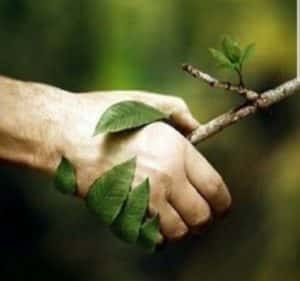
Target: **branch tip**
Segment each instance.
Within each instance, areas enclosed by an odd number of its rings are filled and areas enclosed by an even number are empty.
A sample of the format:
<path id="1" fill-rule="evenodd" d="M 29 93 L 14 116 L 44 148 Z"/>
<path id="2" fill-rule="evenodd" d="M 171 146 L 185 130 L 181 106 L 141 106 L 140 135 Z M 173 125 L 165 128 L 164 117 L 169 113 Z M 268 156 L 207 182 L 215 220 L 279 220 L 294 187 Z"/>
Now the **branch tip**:
<path id="1" fill-rule="evenodd" d="M 265 92 L 257 96 L 259 97 L 252 101 L 247 101 L 243 104 L 217 117 L 205 124 L 200 125 L 188 138 L 193 144 L 197 144 L 204 140 L 209 138 L 214 135 L 220 132 L 224 129 L 245 118 L 256 113 L 258 109 L 266 109 L 274 104 L 279 102 L 284 99 L 295 94 L 300 93 L 300 79 L 295 79 L 290 81 L 289 81 L 274 89 Z"/>

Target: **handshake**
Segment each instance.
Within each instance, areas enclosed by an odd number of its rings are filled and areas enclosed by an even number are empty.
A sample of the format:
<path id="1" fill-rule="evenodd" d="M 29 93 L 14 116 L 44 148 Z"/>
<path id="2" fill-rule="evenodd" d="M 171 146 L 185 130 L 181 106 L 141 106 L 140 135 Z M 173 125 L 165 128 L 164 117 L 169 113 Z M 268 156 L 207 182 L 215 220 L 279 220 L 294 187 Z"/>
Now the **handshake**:
<path id="1" fill-rule="evenodd" d="M 219 64 L 235 71 L 239 75 L 240 81 L 239 85 L 221 82 L 191 65 L 184 65 L 182 70 L 214 87 L 224 89 L 238 94 L 248 101 L 244 104 L 219 116 L 202 126 L 193 118 L 183 99 L 137 91 L 121 91 L 75 94 L 50 86 L 37 83 L 23 82 L 0 76 L 1 94 L 0 111 L 1 115 L 0 130 L 0 160 L 17 163 L 55 175 L 55 184 L 60 191 L 73 194 L 85 199 L 89 208 L 122 239 L 131 243 L 138 243 L 153 251 L 156 245 L 166 240 L 177 240 L 189 233 L 196 234 L 216 215 L 224 213 L 231 205 L 231 197 L 226 186 L 221 177 L 207 161 L 184 136 L 188 136 L 194 132 L 190 139 L 193 143 L 214 134 L 246 117 L 255 113 L 299 92 L 300 86 L 299 78 L 289 81 L 276 88 L 259 94 L 245 87 L 242 75 L 242 65 L 250 56 L 254 49 L 253 43 L 241 50 L 238 43 L 228 38 L 224 38 L 221 51 L 211 49 L 212 54 Z"/>
<path id="2" fill-rule="evenodd" d="M 121 239 L 131 243 L 137 243 L 150 250 L 154 250 L 156 245 L 166 240 L 179 240 L 187 234 L 196 234 L 216 215 L 224 213 L 231 204 L 231 197 L 221 177 L 207 161 L 185 137 L 199 127 L 199 123 L 193 118 L 185 103 L 179 98 L 136 91 L 103 92 L 76 94 L 43 84 L 19 81 L 0 76 L 1 96 L 0 111 L 1 115 L 0 130 L 0 159 L 43 171 L 55 178 L 55 184 L 61 192 L 78 196 L 85 200 L 89 209 L 98 216 L 100 221 L 111 228 Z"/>
<path id="3" fill-rule="evenodd" d="M 55 185 L 62 193 L 79 195 L 85 199 L 88 208 L 123 241 L 138 244 L 149 251 L 154 251 L 157 245 L 163 242 L 164 238 L 171 240 L 177 240 L 189 232 L 196 234 L 212 219 L 213 213 L 221 214 L 230 206 L 231 199 L 226 187 L 221 178 L 217 173 L 183 136 L 166 123 L 170 123 L 180 129 L 184 134 L 189 133 L 198 126 L 185 105 L 181 100 L 174 98 L 164 98 L 158 95 L 156 99 L 168 99 L 174 103 L 171 107 L 163 107 L 163 112 L 143 102 L 127 99 L 115 103 L 105 108 L 95 128 L 91 142 L 98 142 L 98 151 L 102 146 L 101 155 L 95 153 L 96 158 L 101 157 L 98 165 L 103 165 L 100 177 L 86 181 L 90 183 L 83 188 L 77 185 L 81 182 L 77 178 L 76 158 L 63 155 L 55 173 Z M 113 155 L 120 159 L 119 163 L 112 159 Z M 109 161 L 104 155 L 109 155 Z M 130 159 L 124 159 L 127 154 Z M 142 94 L 146 97 L 152 95 Z M 89 170 L 85 176 L 88 177 Z"/>

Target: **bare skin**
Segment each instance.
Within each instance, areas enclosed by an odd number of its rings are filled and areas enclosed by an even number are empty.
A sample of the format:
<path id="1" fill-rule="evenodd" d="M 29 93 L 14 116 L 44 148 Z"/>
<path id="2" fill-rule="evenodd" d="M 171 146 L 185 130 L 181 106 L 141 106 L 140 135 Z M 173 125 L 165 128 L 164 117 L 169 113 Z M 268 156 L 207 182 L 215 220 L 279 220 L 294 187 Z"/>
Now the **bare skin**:
<path id="1" fill-rule="evenodd" d="M 149 215 L 159 214 L 161 231 L 167 240 L 176 240 L 181 238 L 189 232 L 199 230 L 211 220 L 214 214 L 222 214 L 228 209 L 231 203 L 231 198 L 226 186 L 221 177 L 207 161 L 184 137 L 200 124 L 193 118 L 186 105 L 181 99 L 177 98 L 137 91 L 121 91 L 74 94 L 57 88 L 41 84 L 18 81 L 2 77 L 0 81 L 0 159 L 24 165 L 53 175 L 63 155 L 69 159 L 76 168 L 78 187 L 77 196 L 85 197 L 91 184 L 106 171 L 114 166 L 135 156 L 137 157 L 137 167 L 134 186 L 148 177 L 151 185 L 149 209 Z M 93 136 L 94 129 L 102 113 L 110 106 L 115 103 L 124 100 L 137 100 L 153 106 L 162 111 L 171 115 L 174 128 L 162 122 L 157 122 L 133 132 L 124 133 L 112 136 L 104 135 Z"/>

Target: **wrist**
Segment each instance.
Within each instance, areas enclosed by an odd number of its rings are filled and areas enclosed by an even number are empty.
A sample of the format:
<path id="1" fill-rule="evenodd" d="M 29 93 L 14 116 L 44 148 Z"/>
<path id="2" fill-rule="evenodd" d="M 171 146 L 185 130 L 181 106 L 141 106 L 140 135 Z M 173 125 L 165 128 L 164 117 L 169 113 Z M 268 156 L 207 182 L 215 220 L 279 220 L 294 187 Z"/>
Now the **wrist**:
<path id="1" fill-rule="evenodd" d="M 60 157 L 61 144 L 63 137 L 63 129 L 61 126 L 62 120 L 64 119 L 62 106 L 66 106 L 72 95 L 62 90 L 42 84 L 23 82 L 5 78 L 0 78 L 1 95 L 0 114 L 1 119 L 0 128 L 0 159 L 7 161 L 37 169 L 50 173 L 54 170 Z"/>

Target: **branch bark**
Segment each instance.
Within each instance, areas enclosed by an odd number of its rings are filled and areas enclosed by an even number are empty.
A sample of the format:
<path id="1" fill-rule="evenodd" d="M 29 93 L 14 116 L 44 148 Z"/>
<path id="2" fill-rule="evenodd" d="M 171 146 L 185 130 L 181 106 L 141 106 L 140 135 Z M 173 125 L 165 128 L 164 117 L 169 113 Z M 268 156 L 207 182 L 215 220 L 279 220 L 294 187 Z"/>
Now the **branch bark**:
<path id="1" fill-rule="evenodd" d="M 295 79 L 285 83 L 274 89 L 258 94 L 256 92 L 246 89 L 246 93 L 250 93 L 250 99 L 245 95 L 247 102 L 242 105 L 227 112 L 213 119 L 207 123 L 199 126 L 188 138 L 193 144 L 197 144 L 204 140 L 209 138 L 226 128 L 255 113 L 260 109 L 265 109 L 280 101 L 300 92 L 300 79 Z M 227 82 L 221 82 L 207 74 L 191 66 L 184 65 L 182 69 L 194 77 L 203 80 L 210 85 L 214 87 L 230 90 L 241 94 L 238 89 L 242 89 L 238 86 L 232 87 L 225 87 Z"/>
<path id="2" fill-rule="evenodd" d="M 238 85 L 235 85 L 229 82 L 223 82 L 213 77 L 208 74 L 201 71 L 195 67 L 191 65 L 187 64 L 182 64 L 182 69 L 187 73 L 195 78 L 199 79 L 203 81 L 209 85 L 209 86 L 226 90 L 238 93 L 240 95 L 250 101 L 256 100 L 259 96 L 259 94 L 249 89 L 242 87 Z"/>

